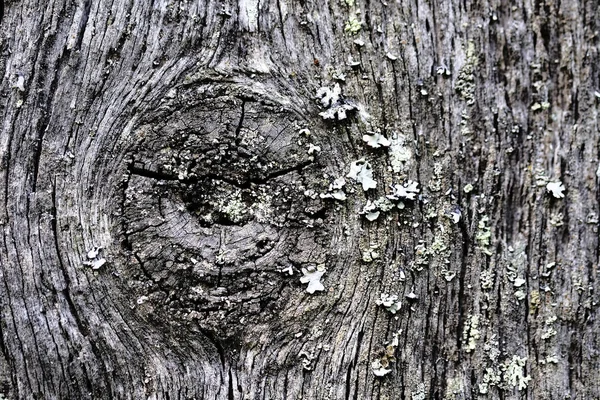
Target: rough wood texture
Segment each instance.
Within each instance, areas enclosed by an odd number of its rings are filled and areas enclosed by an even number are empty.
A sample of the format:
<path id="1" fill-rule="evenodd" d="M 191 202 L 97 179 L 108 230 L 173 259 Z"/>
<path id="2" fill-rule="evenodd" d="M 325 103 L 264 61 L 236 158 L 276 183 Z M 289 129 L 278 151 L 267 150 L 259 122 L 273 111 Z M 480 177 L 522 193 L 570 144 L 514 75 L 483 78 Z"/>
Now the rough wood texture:
<path id="1" fill-rule="evenodd" d="M 596 1 L 519 0 L 510 5 L 504 1 L 302 1 L 298 0 L 180 1 L 5 0 L 1 34 L 2 97 L 0 244 L 0 394 L 13 399 L 147 398 L 152 399 L 465 399 L 478 398 L 591 399 L 600 397 L 598 297 L 599 131 L 599 7 Z M 360 214 L 367 202 L 392 193 L 390 186 L 410 181 L 419 182 L 419 197 L 370 221 Z M 371 164 L 377 188 L 366 191 L 346 177 L 346 201 L 320 197 L 335 179 L 349 174 L 351 163 L 363 158 Z M 307 294 L 302 269 L 323 265 L 323 291 Z M 330 108 L 315 97 L 322 86 L 334 91 L 338 81 L 344 97 Z M 361 138 L 369 132 L 379 132 L 392 141 L 392 147 L 372 149 Z M 397 295 L 402 305 L 395 315 L 376 303 L 382 294 Z M 564 198 L 554 198 L 545 185 L 558 180 L 565 185 Z M 318 114 L 348 108 L 346 120 L 325 120 Z M 373 361 L 392 371 L 375 377 Z M 95 259 L 87 253 L 96 246 L 102 247 Z M 106 260 L 97 270 L 86 264 Z"/>

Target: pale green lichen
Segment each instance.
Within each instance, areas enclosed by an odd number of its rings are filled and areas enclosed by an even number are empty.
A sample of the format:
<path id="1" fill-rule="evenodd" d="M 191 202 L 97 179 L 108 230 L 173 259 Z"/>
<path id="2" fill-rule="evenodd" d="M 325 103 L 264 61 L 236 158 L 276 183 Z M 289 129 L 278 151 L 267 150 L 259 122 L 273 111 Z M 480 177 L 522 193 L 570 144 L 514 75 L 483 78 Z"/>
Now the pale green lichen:
<path id="1" fill-rule="evenodd" d="M 467 45 L 466 58 L 466 62 L 460 70 L 454 87 L 461 97 L 466 101 L 469 106 L 475 103 L 475 78 L 474 74 L 476 70 L 478 62 L 478 57 L 476 52 L 474 43 L 470 40 Z"/>
<path id="2" fill-rule="evenodd" d="M 236 223 L 240 222 L 245 216 L 246 208 L 240 197 L 236 197 L 231 199 L 225 204 L 220 203 L 219 212 L 220 212 L 226 215 L 231 222 Z"/>
<path id="3" fill-rule="evenodd" d="M 372 201 L 367 199 L 367 202 L 360 213 L 360 214 L 364 215 L 367 220 L 372 221 L 376 220 L 380 216 L 381 212 L 387 212 L 393 209 L 396 205 L 385 197 L 381 197 L 376 200 Z"/>
<path id="4" fill-rule="evenodd" d="M 378 208 L 380 210 L 383 212 L 387 212 L 393 209 L 396 206 L 390 200 L 385 197 L 381 197 L 376 200 L 375 201 L 374 203 Z"/>
<path id="5" fill-rule="evenodd" d="M 429 257 L 430 253 L 427 250 L 426 245 L 422 242 L 414 246 L 414 268 L 419 271 L 423 269 L 423 267 L 429 263 Z"/>
<path id="6" fill-rule="evenodd" d="M 429 253 L 432 254 L 436 254 L 434 255 L 440 254 L 447 250 L 447 246 L 444 243 L 441 237 L 437 236 L 434 241 L 429 248 Z"/>
<path id="7" fill-rule="evenodd" d="M 449 399 L 464 398 L 459 395 L 464 394 L 464 388 L 463 384 L 464 378 L 462 377 L 455 377 L 457 378 L 447 379 L 447 385 L 445 395 L 445 399 Z"/>
<path id="8" fill-rule="evenodd" d="M 407 138 L 403 135 L 400 134 L 395 137 L 391 139 L 389 148 L 388 150 L 390 162 L 391 167 L 393 172 L 397 173 L 401 173 L 409 171 L 413 153 L 410 147 L 406 146 Z"/>
<path id="9" fill-rule="evenodd" d="M 376 250 L 380 247 L 377 245 L 372 244 L 369 248 L 362 251 L 362 261 L 366 263 L 370 263 L 380 258 L 380 253 Z"/>
<path id="10" fill-rule="evenodd" d="M 344 28 L 345 32 L 348 32 L 352 34 L 356 34 L 361 30 L 361 26 L 362 24 L 356 17 L 351 15 L 346 23 Z"/>
<path id="11" fill-rule="evenodd" d="M 429 180 L 428 184 L 428 188 L 433 192 L 438 192 L 442 190 L 443 186 L 442 177 L 444 167 L 441 162 L 435 162 L 433 168 L 433 177 Z"/>
<path id="12" fill-rule="evenodd" d="M 531 107 L 531 110 L 534 111 L 540 110 L 542 107 L 543 106 L 539 103 L 538 102 L 534 103 Z"/>
<path id="13" fill-rule="evenodd" d="M 486 394 L 489 392 L 489 388 L 494 386 L 504 390 L 511 390 L 516 388 L 520 391 L 526 389 L 529 382 L 532 378 L 524 373 L 524 368 L 526 364 L 527 358 L 522 358 L 516 355 L 514 355 L 511 359 L 507 359 L 497 367 L 490 367 L 486 368 L 483 378 L 483 382 L 479 386 L 479 394 Z"/>

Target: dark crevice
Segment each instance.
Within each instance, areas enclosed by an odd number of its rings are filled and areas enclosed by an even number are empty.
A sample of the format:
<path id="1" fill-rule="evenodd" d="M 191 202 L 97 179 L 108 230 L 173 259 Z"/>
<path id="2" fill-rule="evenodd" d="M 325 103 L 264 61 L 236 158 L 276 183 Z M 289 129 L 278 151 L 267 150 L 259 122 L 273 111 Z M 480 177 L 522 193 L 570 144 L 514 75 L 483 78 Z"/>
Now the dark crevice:
<path id="1" fill-rule="evenodd" d="M 228 400 L 235 400 L 233 382 L 233 378 L 231 370 L 231 368 L 229 368 L 229 372 L 228 373 L 229 377 L 228 390 Z"/>
<path id="2" fill-rule="evenodd" d="M 181 179 L 178 176 L 137 166 L 133 162 L 127 167 L 130 174 L 157 180 L 172 181 L 177 181 L 186 184 L 193 184 L 205 179 L 217 180 L 225 182 L 241 189 L 250 189 L 254 185 L 264 184 L 272 180 L 293 172 L 299 172 L 314 162 L 308 160 L 290 167 L 280 169 L 259 177 L 249 177 L 243 181 L 236 180 L 231 178 L 211 173 L 198 176 L 194 176 Z"/>
<path id="3" fill-rule="evenodd" d="M 466 302 L 465 295 L 466 282 L 465 282 L 468 266 L 468 262 L 467 264 L 469 249 L 469 237 L 466 224 L 462 218 L 461 220 L 460 227 L 463 239 L 462 244 L 461 264 L 459 282 L 458 306 L 459 312 L 456 333 L 457 349 L 461 350 L 461 338 L 464 321 L 464 307 Z"/>
<path id="4" fill-rule="evenodd" d="M 352 377 L 352 364 L 350 364 L 347 369 L 345 383 L 345 395 L 344 399 L 347 400 L 351 399 L 350 398 L 351 389 Z"/>
<path id="5" fill-rule="evenodd" d="M 237 126 L 235 132 L 235 142 L 236 146 L 240 146 L 241 141 L 240 136 L 241 131 L 245 117 L 245 110 L 246 100 L 242 98 L 241 111 L 240 118 Z"/>

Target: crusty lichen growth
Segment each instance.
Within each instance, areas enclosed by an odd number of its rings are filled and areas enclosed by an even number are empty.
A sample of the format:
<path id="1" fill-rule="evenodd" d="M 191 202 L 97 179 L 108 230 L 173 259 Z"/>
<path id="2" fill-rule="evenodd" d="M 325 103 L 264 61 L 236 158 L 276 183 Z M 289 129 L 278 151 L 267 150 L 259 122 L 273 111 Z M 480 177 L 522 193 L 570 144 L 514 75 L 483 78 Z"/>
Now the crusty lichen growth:
<path id="1" fill-rule="evenodd" d="M 477 346 L 477 340 L 481 338 L 481 333 L 479 329 L 479 316 L 475 315 L 469 315 L 466 321 L 464 326 L 462 338 L 463 344 L 467 353 L 471 352 L 475 350 Z"/>
<path id="2" fill-rule="evenodd" d="M 526 374 L 525 369 L 527 358 L 514 355 L 512 357 L 505 360 L 497 366 L 494 365 L 486 368 L 483 377 L 482 382 L 479 386 L 479 393 L 483 395 L 488 394 L 490 387 L 496 387 L 502 390 L 508 391 L 516 389 L 520 391 L 526 389 L 532 378 Z"/>
<path id="3" fill-rule="evenodd" d="M 344 31 L 349 33 L 353 35 L 357 34 L 361 29 L 361 23 L 356 16 L 351 15 L 345 25 Z"/>
<path id="4" fill-rule="evenodd" d="M 371 362 L 371 366 L 373 374 L 377 377 L 383 377 L 391 372 L 391 364 L 396 362 L 395 352 L 399 344 L 399 335 L 401 334 L 401 330 L 396 332 L 392 336 L 392 338 L 383 351 L 380 352 L 381 356 Z"/>
<path id="5" fill-rule="evenodd" d="M 390 165 L 394 173 L 407 173 L 412 165 L 413 153 L 412 149 L 407 144 L 407 139 L 403 134 L 398 134 L 391 139 L 389 148 L 388 149 Z"/>
<path id="6" fill-rule="evenodd" d="M 489 218 L 486 214 L 479 220 L 477 232 L 475 238 L 478 243 L 480 249 L 485 255 L 491 256 L 492 254 L 490 249 L 491 239 L 491 229 L 489 225 Z"/>
<path id="7" fill-rule="evenodd" d="M 474 74 L 476 70 L 478 62 L 478 58 L 476 52 L 474 43 L 469 40 L 467 47 L 466 58 L 466 62 L 460 70 L 454 87 L 461 97 L 466 101 L 469 106 L 475 103 L 475 78 Z"/>

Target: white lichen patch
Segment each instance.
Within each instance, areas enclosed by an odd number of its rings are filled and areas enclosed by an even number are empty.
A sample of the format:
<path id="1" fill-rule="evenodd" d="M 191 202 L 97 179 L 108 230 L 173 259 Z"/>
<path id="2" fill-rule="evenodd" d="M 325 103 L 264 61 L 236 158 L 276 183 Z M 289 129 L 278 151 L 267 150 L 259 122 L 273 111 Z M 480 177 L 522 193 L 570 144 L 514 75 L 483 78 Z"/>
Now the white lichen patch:
<path id="1" fill-rule="evenodd" d="M 306 290 L 309 294 L 313 294 L 317 291 L 325 291 L 324 285 L 320 281 L 322 277 L 325 273 L 326 269 L 324 265 L 320 265 L 315 268 L 315 267 L 302 268 L 303 275 L 300 279 L 300 282 L 304 284 L 308 283 Z"/>
<path id="2" fill-rule="evenodd" d="M 321 147 L 317 145 L 310 143 L 308 146 L 307 153 L 310 155 L 312 155 L 321 151 Z"/>
<path id="3" fill-rule="evenodd" d="M 401 199 L 410 200 L 415 200 L 419 192 L 418 186 L 418 182 L 413 181 L 409 180 L 401 185 L 402 184 L 391 185 L 392 193 L 386 197 L 393 200 L 403 200 Z"/>
<path id="4" fill-rule="evenodd" d="M 339 70 L 334 70 L 331 74 L 333 80 L 339 81 L 341 82 L 345 82 L 346 78 L 346 74 L 343 72 Z"/>
<path id="5" fill-rule="evenodd" d="M 363 208 L 361 212 L 361 214 L 365 215 L 365 218 L 370 221 L 374 221 L 379 217 L 380 213 L 378 209 L 376 204 L 375 204 L 370 200 L 368 200 L 366 204 Z"/>
<path id="6" fill-rule="evenodd" d="M 325 120 L 337 120 L 341 121 L 347 118 L 347 113 L 351 111 L 356 110 L 356 106 L 350 104 L 345 103 L 341 104 L 337 104 L 329 109 L 318 114 Z"/>
<path id="7" fill-rule="evenodd" d="M 309 352 L 305 350 L 303 350 L 298 353 L 298 357 L 300 358 L 302 365 L 303 369 L 307 371 L 311 371 L 313 368 L 313 362 L 316 358 L 314 351 Z"/>
<path id="8" fill-rule="evenodd" d="M 329 87 L 323 87 L 319 88 L 315 96 L 326 110 L 318 114 L 325 120 L 343 120 L 347 118 L 347 113 L 358 109 L 355 105 L 343 100 L 340 86 L 337 82 L 331 90 Z"/>
<path id="9" fill-rule="evenodd" d="M 339 102 L 341 94 L 341 89 L 340 85 L 336 83 L 332 90 L 328 87 L 323 87 L 319 88 L 316 94 L 317 99 L 319 99 L 323 107 L 328 108 Z"/>
<path id="10" fill-rule="evenodd" d="M 328 193 L 321 193 L 320 196 L 322 199 L 331 198 L 337 200 L 342 201 L 346 200 L 347 196 L 343 189 L 346 184 L 344 177 L 339 177 L 330 184 L 328 189 Z"/>
<path id="11" fill-rule="evenodd" d="M 462 213 L 459 207 L 457 206 L 450 211 L 449 215 L 453 223 L 457 225 L 460 220 L 462 215 Z"/>
<path id="12" fill-rule="evenodd" d="M 390 364 L 396 362 L 395 352 L 399 344 L 399 337 L 402 331 L 400 330 L 393 334 L 392 339 L 387 345 L 383 356 L 375 360 L 371 364 L 372 370 L 374 375 L 378 377 L 384 376 L 391 372 L 391 369 L 389 368 Z"/>
<path id="13" fill-rule="evenodd" d="M 374 375 L 378 377 L 381 377 L 386 375 L 391 372 L 391 369 L 384 368 L 382 365 L 381 360 L 377 359 L 371 363 L 371 367 Z"/>
<path id="14" fill-rule="evenodd" d="M 462 338 L 463 343 L 465 346 L 465 351 L 469 353 L 475 350 L 477 345 L 477 340 L 481 338 L 481 333 L 479 329 L 479 316 L 473 315 L 469 315 L 465 322 Z"/>
<path id="15" fill-rule="evenodd" d="M 105 265 L 107 261 L 106 260 L 105 258 L 97 258 L 87 264 L 94 270 L 96 270 L 100 268 Z"/>
<path id="16" fill-rule="evenodd" d="M 539 360 L 539 364 L 543 365 L 550 364 L 558 364 L 559 360 L 558 356 L 556 354 L 548 356 L 544 359 Z"/>
<path id="17" fill-rule="evenodd" d="M 481 289 L 484 290 L 490 290 L 493 286 L 495 274 L 493 270 L 482 270 L 480 274 L 480 279 Z"/>
<path id="18" fill-rule="evenodd" d="M 526 281 L 526 280 L 520 277 L 518 277 L 514 280 L 513 285 L 516 287 L 520 287 L 527 282 Z"/>
<path id="19" fill-rule="evenodd" d="M 90 259 L 96 259 L 99 254 L 99 252 L 101 248 L 97 247 L 93 247 L 92 249 L 87 252 L 87 258 Z"/>
<path id="20" fill-rule="evenodd" d="M 84 265 L 89 266 L 94 270 L 99 269 L 107 263 L 107 261 L 101 254 L 102 247 L 94 247 L 86 253 L 87 260 L 83 262 Z"/>
<path id="21" fill-rule="evenodd" d="M 24 92 L 25 90 L 25 79 L 23 75 L 18 75 L 12 86 L 14 88 L 21 92 Z"/>
<path id="22" fill-rule="evenodd" d="M 361 214 L 364 215 L 367 220 L 372 221 L 376 220 L 380 216 L 381 212 L 387 212 L 394 208 L 395 205 L 389 200 L 385 197 L 381 197 L 376 200 L 372 201 L 368 200 L 366 204 L 362 209 Z"/>
<path id="23" fill-rule="evenodd" d="M 384 136 L 378 132 L 375 132 L 375 133 L 363 135 L 362 140 L 369 146 L 373 148 L 388 147 L 390 146 L 391 142 Z"/>
<path id="24" fill-rule="evenodd" d="M 522 290 L 517 290 L 514 294 L 515 297 L 520 301 L 524 300 L 527 296 L 526 292 Z"/>
<path id="25" fill-rule="evenodd" d="M 544 340 L 547 340 L 554 336 L 558 333 L 554 327 L 554 323 L 557 321 L 557 317 L 554 315 L 546 319 L 545 323 L 546 327 L 540 337 Z"/>
<path id="26" fill-rule="evenodd" d="M 554 198 L 564 198 L 564 192 L 565 188 L 561 181 L 551 181 L 553 182 L 548 182 L 546 186 L 546 190 L 552 194 Z"/>
<path id="27" fill-rule="evenodd" d="M 557 335 L 557 331 L 552 327 L 547 327 L 545 331 L 541 334 L 541 338 L 544 340 L 547 340 L 556 335 Z"/>
<path id="28" fill-rule="evenodd" d="M 383 307 L 392 314 L 396 314 L 396 312 L 400 310 L 401 306 L 401 302 L 398 300 L 398 296 L 396 295 L 381 294 L 380 299 L 376 300 L 376 304 Z"/>
<path id="29" fill-rule="evenodd" d="M 412 391 L 411 392 L 411 400 L 424 400 L 427 398 L 427 394 L 424 383 L 419 383 L 417 386 L 416 390 Z"/>
<path id="30" fill-rule="evenodd" d="M 524 369 L 527 359 L 526 357 L 522 358 L 516 355 L 511 358 L 507 359 L 503 362 L 499 364 L 493 358 L 494 365 L 485 369 L 485 372 L 481 384 L 479 384 L 479 394 L 487 394 L 490 387 L 496 387 L 502 390 L 509 391 L 516 389 L 520 391 L 526 389 L 531 377 L 526 375 Z"/>
<path id="31" fill-rule="evenodd" d="M 364 158 L 351 163 L 350 170 L 347 177 L 354 180 L 362 185 L 364 191 L 371 189 L 375 189 L 377 185 L 376 181 L 373 180 L 373 172 L 371 167 L 369 163 Z"/>
<path id="32" fill-rule="evenodd" d="M 531 377 L 525 375 L 524 370 L 526 363 L 527 359 L 526 357 L 522 358 L 516 355 L 509 361 L 508 359 L 501 367 L 504 371 L 503 376 L 503 380 L 505 384 L 513 388 L 517 387 L 519 391 L 527 388 L 527 384 L 531 379 Z"/>
<path id="33" fill-rule="evenodd" d="M 492 254 L 490 250 L 491 238 L 491 228 L 488 226 L 489 218 L 486 214 L 480 220 L 478 224 L 478 229 L 475 238 L 479 245 L 479 247 L 484 254 L 491 256 Z"/>
<path id="34" fill-rule="evenodd" d="M 442 269 L 441 274 L 442 272 L 442 275 L 447 282 L 451 282 L 456 276 L 456 271 L 446 270 L 447 269 Z"/>

